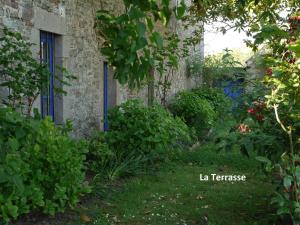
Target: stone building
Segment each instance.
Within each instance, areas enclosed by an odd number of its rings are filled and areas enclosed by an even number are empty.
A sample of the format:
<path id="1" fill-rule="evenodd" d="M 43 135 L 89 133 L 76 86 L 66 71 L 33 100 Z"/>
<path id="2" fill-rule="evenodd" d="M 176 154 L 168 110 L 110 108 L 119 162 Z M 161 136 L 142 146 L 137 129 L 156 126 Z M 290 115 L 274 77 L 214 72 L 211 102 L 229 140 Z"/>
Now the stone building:
<path id="1" fill-rule="evenodd" d="M 51 68 L 55 69 L 57 65 L 64 67 L 72 74 L 78 78 L 69 85 L 64 88 L 68 95 L 61 97 L 53 95 L 42 96 L 35 104 L 35 107 L 41 110 L 45 114 L 51 114 L 57 124 L 61 124 L 67 119 L 72 119 L 76 136 L 88 136 L 93 129 L 103 129 L 103 117 L 106 107 L 110 107 L 125 101 L 130 98 L 138 96 L 146 100 L 148 93 L 147 89 L 136 93 L 129 91 L 126 87 L 122 87 L 113 78 L 113 71 L 106 67 L 105 59 L 100 53 L 101 44 L 99 43 L 94 30 L 94 19 L 97 10 L 101 9 L 112 10 L 116 12 L 122 11 L 123 7 L 121 0 L 0 0 L 0 27 L 5 26 L 13 30 L 20 32 L 34 44 L 32 51 L 37 60 L 45 60 L 49 63 Z M 173 94 L 180 90 L 193 87 L 193 81 L 185 76 L 185 63 L 184 59 L 179 69 L 174 75 L 175 77 L 171 90 Z M 198 50 L 203 54 L 203 48 Z"/>

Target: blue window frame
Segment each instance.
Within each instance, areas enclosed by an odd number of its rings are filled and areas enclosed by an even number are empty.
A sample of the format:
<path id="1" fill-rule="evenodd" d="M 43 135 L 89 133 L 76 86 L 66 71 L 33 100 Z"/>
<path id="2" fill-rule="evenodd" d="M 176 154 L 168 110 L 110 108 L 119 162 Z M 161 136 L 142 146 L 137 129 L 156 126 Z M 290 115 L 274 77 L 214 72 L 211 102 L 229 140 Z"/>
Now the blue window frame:
<path id="1" fill-rule="evenodd" d="M 54 83 L 55 63 L 54 59 L 55 45 L 55 37 L 53 33 L 52 33 L 41 31 L 40 36 L 40 57 L 41 63 L 46 63 L 50 72 L 50 75 L 47 86 L 42 87 L 41 94 L 41 113 L 43 118 L 47 116 L 50 116 L 53 120 L 54 121 L 55 120 L 54 115 Z"/>
<path id="2" fill-rule="evenodd" d="M 104 72 L 103 70 L 104 76 L 104 83 L 103 81 L 104 85 L 104 131 L 108 131 L 109 127 L 108 120 L 108 106 L 109 108 L 108 103 L 108 63 L 106 62 L 104 62 L 103 66 Z"/>

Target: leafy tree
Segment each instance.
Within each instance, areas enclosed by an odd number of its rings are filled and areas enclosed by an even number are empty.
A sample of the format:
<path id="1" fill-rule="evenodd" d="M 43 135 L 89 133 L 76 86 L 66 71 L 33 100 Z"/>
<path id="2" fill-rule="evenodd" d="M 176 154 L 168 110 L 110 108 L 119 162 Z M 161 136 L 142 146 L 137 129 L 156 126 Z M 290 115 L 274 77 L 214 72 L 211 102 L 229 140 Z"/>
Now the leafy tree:
<path id="1" fill-rule="evenodd" d="M 203 37 L 203 24 L 207 24 L 218 21 L 222 23 L 220 29 L 223 33 L 230 29 L 241 30 L 246 31 L 249 36 L 253 36 L 264 28 L 272 32 L 276 27 L 265 26 L 284 21 L 281 14 L 288 9 L 290 13 L 300 7 L 299 1 L 293 0 L 238 0 L 234 1 L 230 0 L 205 1 L 197 0 L 192 1 L 191 5 L 187 7 L 184 0 L 177 6 L 172 7 L 171 0 L 164 0 L 159 3 L 153 0 L 138 1 L 136 0 L 123 0 L 125 7 L 125 12 L 120 15 L 116 16 L 107 11 L 98 11 L 96 26 L 98 32 L 104 40 L 102 52 L 107 58 L 111 66 L 115 67 L 115 77 L 122 84 L 128 83 L 131 88 L 142 86 L 144 80 L 153 79 L 152 69 L 156 68 L 160 75 L 167 72 L 161 68 L 162 64 L 165 67 L 171 66 L 171 69 L 175 69 L 179 59 L 178 55 L 167 54 L 171 52 L 164 48 L 167 40 L 170 36 L 165 37 L 156 30 L 154 25 L 158 23 L 167 26 L 173 14 L 178 20 L 182 20 L 185 28 L 193 27 L 198 29 L 195 29 L 191 36 L 182 41 L 183 44 L 179 44 L 175 47 L 179 50 L 186 50 L 188 45 L 199 43 Z M 255 43 L 248 41 L 248 45 L 255 48 L 262 43 L 262 38 L 257 35 Z M 166 54 L 162 58 L 158 51 L 162 51 Z M 170 65 L 166 61 L 172 62 Z"/>
<path id="2" fill-rule="evenodd" d="M 155 29 L 155 25 L 159 23 L 163 26 L 167 26 L 173 14 L 179 19 L 184 15 L 186 7 L 183 0 L 179 6 L 171 7 L 171 0 L 163 0 L 159 5 L 156 1 L 150 0 L 144 1 L 124 0 L 125 12 L 118 16 L 116 16 L 109 12 L 104 10 L 98 11 L 97 16 L 96 28 L 99 34 L 104 40 L 104 44 L 101 50 L 106 57 L 111 66 L 115 68 L 115 78 L 122 84 L 128 83 L 130 88 L 140 87 L 145 80 L 152 80 L 153 76 L 152 69 L 156 69 L 161 75 L 166 71 L 166 67 L 171 68 L 177 68 L 178 62 L 181 55 L 179 52 L 186 53 L 186 46 L 180 46 L 177 34 L 167 34 L 165 40 L 161 33 Z"/>
<path id="3" fill-rule="evenodd" d="M 273 24 L 277 22 L 284 21 L 284 16 L 282 12 L 294 13 L 300 7 L 300 2 L 296 0 L 238 0 L 234 1 L 228 0 L 206 1 L 198 0 L 194 0 L 189 10 L 189 14 L 184 17 L 187 25 L 191 25 L 199 23 L 199 22 L 209 24 L 213 22 L 222 22 L 221 31 L 225 32 L 229 29 L 244 30 L 250 36 L 257 32 L 266 24 Z"/>
<path id="4" fill-rule="evenodd" d="M 4 35 L 0 39 L 0 86 L 4 87 L 4 90 L 8 92 L 7 97 L 2 97 L 2 104 L 15 108 L 19 108 L 26 110 L 26 114 L 30 114 L 33 103 L 39 95 L 42 86 L 48 83 L 49 72 L 46 66 L 42 64 L 32 57 L 31 46 L 33 45 L 23 39 L 20 33 L 10 31 L 6 28 L 3 29 Z"/>

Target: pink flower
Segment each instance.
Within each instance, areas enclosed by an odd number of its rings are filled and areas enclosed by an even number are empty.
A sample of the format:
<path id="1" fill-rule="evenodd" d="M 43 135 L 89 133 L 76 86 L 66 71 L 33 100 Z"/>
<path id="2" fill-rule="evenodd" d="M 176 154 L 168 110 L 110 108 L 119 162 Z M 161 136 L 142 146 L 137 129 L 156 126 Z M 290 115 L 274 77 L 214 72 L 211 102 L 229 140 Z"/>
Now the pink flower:
<path id="1" fill-rule="evenodd" d="M 266 71 L 266 73 L 269 77 L 270 76 L 273 74 L 273 70 L 270 68 L 269 67 Z"/>
<path id="2" fill-rule="evenodd" d="M 239 132 L 243 134 L 245 133 L 249 133 L 251 130 L 249 126 L 245 124 L 239 124 L 238 129 Z"/>
<path id="3" fill-rule="evenodd" d="M 246 111 L 250 114 L 255 114 L 256 112 L 257 111 L 253 108 L 250 108 Z"/>

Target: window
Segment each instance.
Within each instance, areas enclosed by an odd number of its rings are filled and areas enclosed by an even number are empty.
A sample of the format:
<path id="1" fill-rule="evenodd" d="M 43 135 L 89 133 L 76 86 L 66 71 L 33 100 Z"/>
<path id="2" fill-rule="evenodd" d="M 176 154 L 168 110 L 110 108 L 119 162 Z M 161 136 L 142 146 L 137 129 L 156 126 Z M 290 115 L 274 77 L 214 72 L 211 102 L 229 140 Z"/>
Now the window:
<path id="1" fill-rule="evenodd" d="M 41 31 L 40 36 L 40 57 L 41 63 L 47 64 L 50 74 L 49 80 L 46 86 L 42 87 L 41 94 L 41 113 L 42 117 L 50 116 L 56 124 L 63 124 L 62 111 L 63 107 L 62 96 L 61 94 L 55 93 L 55 88 L 60 85 L 55 76 L 61 76 L 59 72 L 58 67 L 61 63 L 61 49 L 58 47 L 61 47 L 61 37 L 55 34 L 43 31 Z"/>

